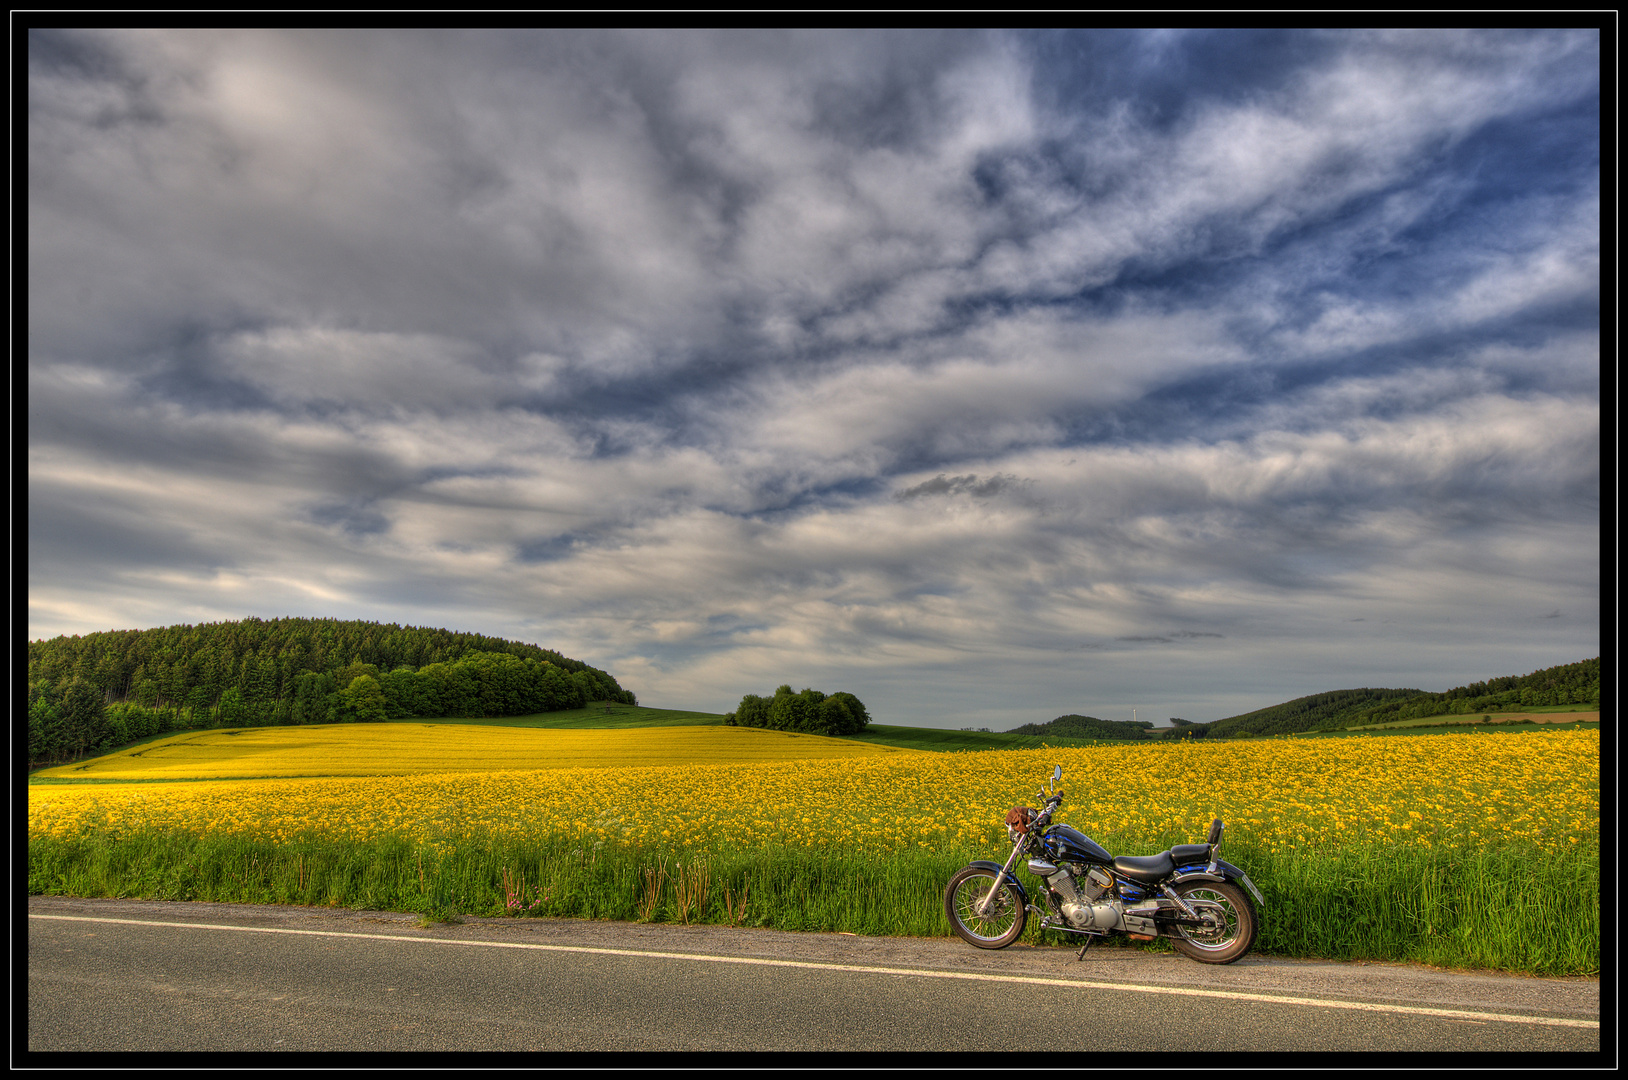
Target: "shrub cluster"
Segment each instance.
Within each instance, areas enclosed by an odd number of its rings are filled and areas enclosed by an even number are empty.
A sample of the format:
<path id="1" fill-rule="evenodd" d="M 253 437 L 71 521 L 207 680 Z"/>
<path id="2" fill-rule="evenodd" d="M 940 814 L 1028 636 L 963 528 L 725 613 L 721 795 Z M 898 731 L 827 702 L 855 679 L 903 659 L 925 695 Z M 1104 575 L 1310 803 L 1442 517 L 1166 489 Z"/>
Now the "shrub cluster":
<path id="1" fill-rule="evenodd" d="M 834 736 L 858 734 L 870 723 L 868 712 L 856 696 L 844 691 L 828 695 L 811 687 L 795 693 L 789 685 L 781 685 L 769 699 L 752 693 L 743 697 L 736 711 L 725 716 L 724 724 Z"/>

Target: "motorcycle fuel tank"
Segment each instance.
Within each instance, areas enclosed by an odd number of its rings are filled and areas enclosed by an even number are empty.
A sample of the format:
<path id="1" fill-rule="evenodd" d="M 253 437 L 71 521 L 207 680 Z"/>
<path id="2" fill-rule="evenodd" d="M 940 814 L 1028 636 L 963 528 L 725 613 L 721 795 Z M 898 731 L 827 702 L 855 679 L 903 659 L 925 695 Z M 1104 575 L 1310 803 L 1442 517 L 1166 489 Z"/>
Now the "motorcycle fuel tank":
<path id="1" fill-rule="evenodd" d="M 1072 826 L 1058 824 L 1047 830 L 1045 837 L 1048 846 L 1054 851 L 1057 861 L 1068 862 L 1095 862 L 1112 864 L 1113 857 L 1097 843 Z"/>

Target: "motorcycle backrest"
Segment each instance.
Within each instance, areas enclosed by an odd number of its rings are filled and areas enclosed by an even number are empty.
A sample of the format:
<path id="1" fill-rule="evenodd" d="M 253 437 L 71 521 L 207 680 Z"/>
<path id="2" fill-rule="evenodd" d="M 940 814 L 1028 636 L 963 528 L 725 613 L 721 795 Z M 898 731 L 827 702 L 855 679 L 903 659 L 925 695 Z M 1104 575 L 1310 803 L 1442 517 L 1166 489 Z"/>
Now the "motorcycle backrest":
<path id="1" fill-rule="evenodd" d="M 1224 827 L 1223 822 L 1219 819 L 1213 819 L 1206 838 L 1206 843 L 1212 845 L 1218 844 L 1221 839 Z"/>

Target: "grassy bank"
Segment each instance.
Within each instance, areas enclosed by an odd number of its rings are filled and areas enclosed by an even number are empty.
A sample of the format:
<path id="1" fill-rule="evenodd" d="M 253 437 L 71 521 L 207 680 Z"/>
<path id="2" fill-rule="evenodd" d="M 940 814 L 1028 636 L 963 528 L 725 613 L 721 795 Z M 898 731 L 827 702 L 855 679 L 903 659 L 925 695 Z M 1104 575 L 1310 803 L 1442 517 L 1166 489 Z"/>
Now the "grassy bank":
<path id="1" fill-rule="evenodd" d="M 1037 749 L 1044 747 L 1076 747 L 1123 744 L 1126 740 L 1094 740 L 1054 737 L 871 724 L 860 734 L 843 737 L 851 740 L 914 750 L 946 752 L 994 750 Z"/>
<path id="2" fill-rule="evenodd" d="M 435 920 L 470 914 L 703 923 L 873 935 L 942 936 L 951 933 L 940 902 L 944 883 L 967 860 L 1005 855 L 993 850 L 905 850 L 891 854 L 775 845 L 696 852 L 607 845 L 565 838 L 523 843 L 480 836 L 418 840 L 388 836 L 364 842 L 313 837 L 273 843 L 248 837 L 151 829 L 29 841 L 29 892 L 42 894 L 314 905 L 420 913 Z M 1286 853 L 1229 839 L 1226 857 L 1246 869 L 1267 898 L 1257 952 L 1286 956 L 1402 961 L 1549 975 L 1599 974 L 1599 852 L 1586 849 L 1539 855 L 1515 846 L 1446 854 L 1391 846 Z M 1038 941 L 1037 918 L 1026 937 Z"/>
<path id="3" fill-rule="evenodd" d="M 1506 735 L 1548 731 L 1599 730 L 1601 724 L 1597 719 L 1573 721 L 1535 720 L 1515 716 L 1495 717 L 1489 723 L 1473 722 L 1468 718 L 1448 718 L 1438 717 L 1402 722 L 1382 727 L 1360 728 L 1326 732 L 1310 732 L 1263 737 L 1277 739 L 1367 738 L 1388 736 L 1407 737 L 1421 735 L 1452 734 Z"/>
<path id="4" fill-rule="evenodd" d="M 469 725 L 548 729 L 619 729 L 682 726 L 723 725 L 723 715 L 685 710 L 673 710 L 606 702 L 594 702 L 583 708 L 519 716 L 490 718 L 466 718 L 414 719 L 394 722 L 399 723 Z"/>
<path id="5" fill-rule="evenodd" d="M 1601 715 L 1599 710 L 1581 710 L 1573 706 L 1552 706 L 1513 711 L 1455 715 L 1442 715 L 1347 728 L 1348 731 L 1402 731 L 1429 727 L 1476 726 L 1495 725 L 1528 727 L 1539 726 L 1568 727 L 1580 724 L 1599 724 Z"/>
<path id="6" fill-rule="evenodd" d="M 415 719 L 396 723 L 427 724 L 451 724 L 550 729 L 610 729 L 685 726 L 723 725 L 723 715 L 690 711 L 658 709 L 597 702 L 585 708 L 525 716 L 482 719 L 450 718 L 434 720 Z M 1028 749 L 1085 746 L 1124 741 L 1120 740 L 1094 740 L 872 724 L 858 735 L 842 737 L 847 740 L 914 750 L 951 751 Z"/>

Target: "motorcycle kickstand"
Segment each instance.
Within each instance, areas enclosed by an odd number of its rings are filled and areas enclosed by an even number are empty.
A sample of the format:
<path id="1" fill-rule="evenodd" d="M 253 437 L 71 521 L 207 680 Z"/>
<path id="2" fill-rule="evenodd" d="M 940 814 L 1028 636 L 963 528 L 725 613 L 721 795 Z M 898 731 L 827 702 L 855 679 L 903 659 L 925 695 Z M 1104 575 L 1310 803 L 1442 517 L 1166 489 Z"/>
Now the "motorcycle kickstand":
<path id="1" fill-rule="evenodd" d="M 1077 962 L 1083 960 L 1087 951 L 1095 940 L 1094 936 L 1087 936 L 1077 956 Z"/>

